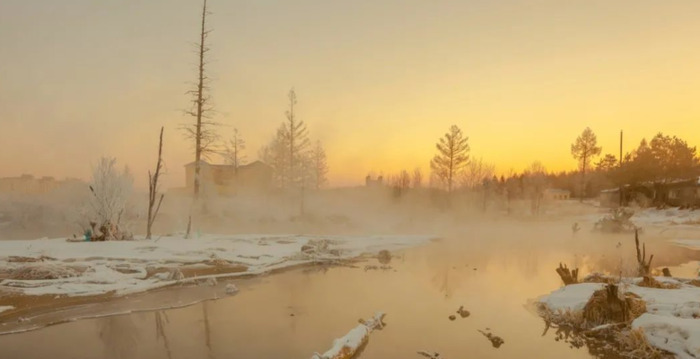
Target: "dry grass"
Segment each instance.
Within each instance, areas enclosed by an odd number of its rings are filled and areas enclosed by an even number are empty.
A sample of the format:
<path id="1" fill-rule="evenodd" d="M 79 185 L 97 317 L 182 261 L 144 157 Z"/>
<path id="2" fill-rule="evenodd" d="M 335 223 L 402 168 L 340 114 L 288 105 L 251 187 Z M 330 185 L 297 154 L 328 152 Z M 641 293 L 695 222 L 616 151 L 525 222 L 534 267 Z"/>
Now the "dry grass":
<path id="1" fill-rule="evenodd" d="M 617 282 L 617 279 L 600 273 L 593 273 L 583 278 L 582 282 L 587 283 L 599 283 L 612 284 Z"/>
<path id="2" fill-rule="evenodd" d="M 20 280 L 48 280 L 68 278 L 80 276 L 84 270 L 84 268 L 50 265 L 42 265 L 38 266 L 26 266 L 15 269 L 9 272 L 7 279 Z"/>
<path id="3" fill-rule="evenodd" d="M 615 339 L 619 346 L 619 350 L 622 355 L 632 358 L 649 359 L 656 359 L 669 358 L 674 356 L 653 347 L 648 341 L 642 328 L 626 330 L 615 333 Z"/>
<path id="4" fill-rule="evenodd" d="M 680 283 L 663 283 L 650 276 L 644 276 L 642 280 L 635 285 L 642 287 L 654 288 L 663 289 L 676 289 L 680 288 Z"/>

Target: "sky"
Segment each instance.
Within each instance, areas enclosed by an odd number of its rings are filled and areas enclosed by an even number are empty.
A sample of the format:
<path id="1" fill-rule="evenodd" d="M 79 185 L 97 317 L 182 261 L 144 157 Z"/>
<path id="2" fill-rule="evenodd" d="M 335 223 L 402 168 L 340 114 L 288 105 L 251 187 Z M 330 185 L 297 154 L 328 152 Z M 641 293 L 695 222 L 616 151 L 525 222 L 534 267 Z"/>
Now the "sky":
<path id="1" fill-rule="evenodd" d="M 625 152 L 658 132 L 680 136 L 694 146 L 700 144 L 700 2 L 644 0 L 502 0 L 381 0 L 333 1 L 209 0 L 209 73 L 212 78 L 211 93 L 222 138 L 230 137 L 236 127 L 247 142 L 247 160 L 256 160 L 258 149 L 269 141 L 284 118 L 289 88 L 295 87 L 298 96 L 297 115 L 307 124 L 312 140 L 320 140 L 327 150 L 331 186 L 361 184 L 368 173 L 387 174 L 419 167 L 427 173 L 437 140 L 455 123 L 468 135 L 472 156 L 495 164 L 498 172 L 520 171 L 536 160 L 552 171 L 575 169 L 569 146 L 586 126 L 594 130 L 605 153 L 618 154 L 619 130 L 625 130 Z M 0 2 L 0 177 L 29 173 L 40 176 L 89 178 L 91 168 L 101 156 L 112 156 L 130 168 L 140 186 L 147 184 L 147 170 L 155 166 L 158 130 L 165 126 L 164 151 L 167 173 L 164 178 L 168 187 L 184 186 L 184 165 L 194 159 L 193 147 L 179 128 L 192 120 L 182 113 L 190 107 L 187 93 L 196 78 L 194 44 L 197 40 L 201 0 L 4 0 Z"/>

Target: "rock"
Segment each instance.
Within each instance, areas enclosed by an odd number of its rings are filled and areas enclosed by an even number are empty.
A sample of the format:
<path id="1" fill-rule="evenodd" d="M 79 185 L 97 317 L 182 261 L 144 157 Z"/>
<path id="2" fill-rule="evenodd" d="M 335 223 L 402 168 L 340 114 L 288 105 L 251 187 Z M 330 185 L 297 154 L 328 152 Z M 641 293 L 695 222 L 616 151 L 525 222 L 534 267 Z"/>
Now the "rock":
<path id="1" fill-rule="evenodd" d="M 461 317 L 462 318 L 466 318 L 470 316 L 470 312 L 464 309 L 461 305 L 457 312 Z"/>
<path id="2" fill-rule="evenodd" d="M 450 321 L 454 321 L 456 318 L 456 316 L 455 315 L 451 315 L 448 317 Z"/>
<path id="3" fill-rule="evenodd" d="M 386 265 L 386 264 L 390 263 L 390 262 L 392 258 L 391 253 L 387 250 L 381 250 L 378 254 L 378 261 L 382 264 Z"/>

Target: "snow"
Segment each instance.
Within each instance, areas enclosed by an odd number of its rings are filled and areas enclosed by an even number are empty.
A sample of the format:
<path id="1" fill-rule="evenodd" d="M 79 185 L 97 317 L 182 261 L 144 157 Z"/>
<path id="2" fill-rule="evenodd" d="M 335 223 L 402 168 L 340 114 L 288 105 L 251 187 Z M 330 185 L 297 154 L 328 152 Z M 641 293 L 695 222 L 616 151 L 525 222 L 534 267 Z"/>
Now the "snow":
<path id="1" fill-rule="evenodd" d="M 14 309 L 14 306 L 0 306 L 0 313 L 2 313 L 2 312 Z"/>
<path id="2" fill-rule="evenodd" d="M 698 239 L 677 239 L 672 241 L 674 242 L 674 243 L 680 246 L 696 250 L 700 250 L 700 240 Z"/>
<path id="3" fill-rule="evenodd" d="M 353 357 L 368 340 L 371 332 L 376 329 L 381 329 L 384 325 L 382 320 L 385 315 L 383 312 L 377 312 L 374 317 L 366 321 L 361 320 L 361 324 L 351 330 L 344 336 L 334 340 L 332 348 L 322 354 L 315 353 L 312 357 L 312 359 L 348 359 Z"/>
<path id="4" fill-rule="evenodd" d="M 565 286 L 554 292 L 549 295 L 539 298 L 538 301 L 554 312 L 561 311 L 576 311 L 583 310 L 588 300 L 593 294 L 596 291 L 603 288 L 605 284 L 597 283 L 581 283 L 581 284 Z"/>
<path id="5" fill-rule="evenodd" d="M 651 225 L 667 225 L 696 224 L 700 223 L 700 211 L 690 210 L 684 210 L 677 208 L 658 209 L 650 208 L 649 209 L 637 210 L 631 219 L 635 224 L 643 227 Z"/>
<path id="6" fill-rule="evenodd" d="M 361 324 L 351 330 L 343 337 L 334 340 L 332 348 L 323 354 L 320 355 L 316 354 L 311 359 L 332 359 L 341 358 L 343 354 L 349 351 L 355 352 L 364 344 L 370 332 L 369 328 L 366 326 Z"/>
<path id="7" fill-rule="evenodd" d="M 700 359 L 700 287 L 691 286 L 671 278 L 655 277 L 660 282 L 679 284 L 680 288 L 674 289 L 666 289 L 642 287 L 633 284 L 639 282 L 641 278 L 625 278 L 621 286 L 624 290 L 638 295 L 646 302 L 647 312 L 632 322 L 632 329 L 642 328 L 649 343 L 658 348 L 674 353 L 680 358 Z M 570 311 L 575 312 L 582 311 L 586 303 L 597 289 L 603 288 L 604 284 L 594 283 L 580 283 L 566 286 L 538 299 L 540 303 L 552 311 Z"/>
<path id="8" fill-rule="evenodd" d="M 5 279 L 0 281 L 0 291 L 6 290 L 28 295 L 57 295 L 82 296 L 112 293 L 119 295 L 135 293 L 183 282 L 212 278 L 259 274 L 300 264 L 353 258 L 383 250 L 399 250 L 426 243 L 435 237 L 414 235 L 330 236 L 277 235 L 204 235 L 200 238 L 188 239 L 172 236 L 149 240 L 93 242 L 68 242 L 64 239 L 14 240 L 0 240 L 0 274 L 30 269 L 34 272 L 51 274 L 37 279 Z M 186 268 L 205 270 L 220 265 L 240 268 L 236 273 L 204 275 L 194 278 L 183 278 L 177 272 Z M 42 261 L 18 261 L 12 257 L 39 258 L 44 256 Z M 312 250 L 302 253 L 302 245 Z"/>
<path id="9" fill-rule="evenodd" d="M 632 324 L 633 329 L 642 328 L 649 343 L 658 348 L 671 352 L 681 359 L 695 359 L 700 358 L 700 319 L 695 319 L 679 318 L 671 316 L 645 313 L 634 321 Z"/>

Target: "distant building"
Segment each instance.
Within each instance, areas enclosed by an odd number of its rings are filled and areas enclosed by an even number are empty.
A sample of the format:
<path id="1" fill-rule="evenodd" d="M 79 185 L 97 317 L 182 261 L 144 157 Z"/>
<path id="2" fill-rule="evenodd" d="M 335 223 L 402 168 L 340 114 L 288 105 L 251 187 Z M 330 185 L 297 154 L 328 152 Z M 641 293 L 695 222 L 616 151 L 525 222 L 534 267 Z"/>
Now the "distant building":
<path id="1" fill-rule="evenodd" d="M 383 176 L 379 176 L 375 179 L 372 179 L 371 175 L 367 175 L 365 179 L 365 183 L 367 187 L 381 187 L 383 184 Z"/>
<path id="2" fill-rule="evenodd" d="M 566 200 L 570 199 L 572 193 L 568 190 L 560 189 L 548 188 L 550 189 L 545 189 L 543 195 L 545 200 Z"/>
<path id="3" fill-rule="evenodd" d="M 78 180 L 73 179 L 57 180 L 53 177 L 46 176 L 39 178 L 37 178 L 29 174 L 24 174 L 17 177 L 8 177 L 0 178 L 0 193 L 34 194 L 43 194 L 48 193 L 64 186 L 79 182 Z"/>
<path id="4" fill-rule="evenodd" d="M 700 179 L 696 178 L 663 182 L 650 182 L 634 185 L 625 185 L 622 189 L 622 202 L 626 205 L 635 202 L 643 206 L 652 205 L 663 205 L 679 207 L 700 206 Z M 620 190 L 616 188 L 601 191 L 600 198 L 600 205 L 604 207 L 618 207 L 620 202 Z"/>
<path id="5" fill-rule="evenodd" d="M 268 165 L 260 161 L 256 161 L 249 164 L 240 166 L 236 169 L 235 165 L 210 164 L 205 161 L 200 161 L 200 183 L 203 191 L 220 195 L 228 195 L 235 194 L 239 192 L 255 192 L 266 191 L 270 189 L 272 185 L 273 169 Z M 191 190 L 194 186 L 194 180 L 195 162 L 185 165 L 186 187 Z"/>

